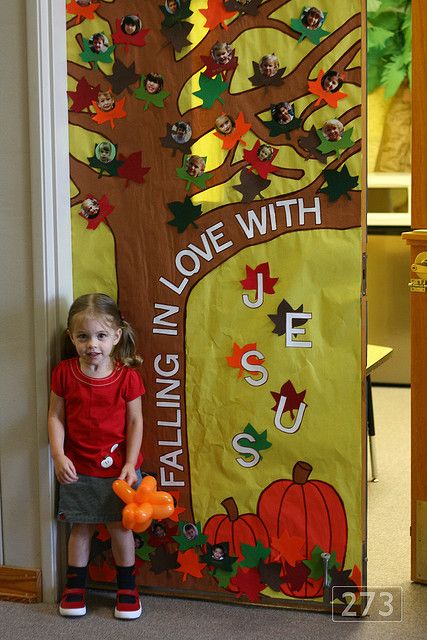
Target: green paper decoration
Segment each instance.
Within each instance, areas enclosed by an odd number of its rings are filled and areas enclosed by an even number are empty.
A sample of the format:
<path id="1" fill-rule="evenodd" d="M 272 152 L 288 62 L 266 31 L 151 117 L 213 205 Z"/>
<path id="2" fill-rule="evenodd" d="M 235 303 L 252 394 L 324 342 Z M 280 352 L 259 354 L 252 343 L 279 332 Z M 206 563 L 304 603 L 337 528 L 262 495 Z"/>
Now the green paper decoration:
<path id="1" fill-rule="evenodd" d="M 140 86 L 134 92 L 134 96 L 138 99 L 145 101 L 144 111 L 148 109 L 151 104 L 158 108 L 163 108 L 165 99 L 170 95 L 166 90 L 162 90 L 157 93 L 153 94 L 147 92 L 144 86 L 145 76 L 141 76 Z"/>
<path id="2" fill-rule="evenodd" d="M 100 174 L 99 172 L 98 178 L 102 177 L 103 173 L 107 173 L 112 176 L 118 176 L 118 169 L 123 163 L 123 161 L 117 159 L 117 151 L 118 145 L 114 145 L 116 149 L 116 157 L 109 162 L 103 162 L 99 160 L 96 156 L 95 150 L 97 145 L 95 145 L 94 150 L 94 154 L 92 157 L 88 157 L 89 166 L 96 169 L 100 169 Z"/>
<path id="3" fill-rule="evenodd" d="M 238 562 L 234 562 L 231 571 L 225 571 L 219 568 L 215 568 L 214 570 L 209 572 L 217 581 L 219 586 L 225 589 L 227 589 L 229 585 L 231 579 L 237 575 L 238 569 Z"/>
<path id="4" fill-rule="evenodd" d="M 138 534 L 137 538 L 142 542 L 142 546 L 136 548 L 135 553 L 140 559 L 146 561 L 150 560 L 150 554 L 155 551 L 155 547 L 150 546 L 148 542 L 149 537 L 147 531 L 142 534 Z"/>
<path id="5" fill-rule="evenodd" d="M 258 433 L 254 427 L 249 423 L 242 432 L 251 435 L 254 440 L 248 440 L 247 445 L 259 452 L 269 448 L 273 445 L 267 439 L 267 430 L 265 430 L 261 433 Z M 243 437 L 238 441 L 245 447 L 245 441 Z M 248 458 L 252 455 L 247 453 L 242 453 L 241 455 Z M 260 454 L 260 460 L 264 459 Z"/>
<path id="6" fill-rule="evenodd" d="M 346 165 L 344 165 L 341 171 L 337 170 L 325 170 L 322 172 L 327 182 L 328 186 L 321 189 L 319 191 L 328 195 L 329 202 L 335 202 L 344 194 L 350 201 L 351 197 L 348 195 L 348 191 L 356 187 L 358 183 L 358 176 L 351 176 Z"/>
<path id="7" fill-rule="evenodd" d="M 202 108 L 211 109 L 217 99 L 223 106 L 224 102 L 220 95 L 229 87 L 229 83 L 223 80 L 221 74 L 216 75 L 213 79 L 203 74 L 200 74 L 199 79 L 199 84 L 200 90 L 192 94 L 199 98 L 203 101 Z"/>
<path id="8" fill-rule="evenodd" d="M 178 233 L 184 232 L 191 223 L 195 229 L 199 226 L 194 222 L 201 214 L 201 205 L 193 205 L 189 196 L 185 196 L 184 202 L 175 201 L 167 204 L 174 217 L 173 220 L 168 221 L 168 224 L 177 227 Z"/>
<path id="9" fill-rule="evenodd" d="M 244 543 L 241 544 L 241 551 L 244 556 L 244 560 L 239 563 L 239 566 L 242 567 L 253 568 L 258 566 L 262 560 L 266 560 L 272 550 L 263 546 L 261 542 L 258 539 L 255 547 Z"/>
<path id="10" fill-rule="evenodd" d="M 176 172 L 179 178 L 187 182 L 186 186 L 186 190 L 189 190 L 192 183 L 201 189 L 206 189 L 206 182 L 211 178 L 213 174 L 211 173 L 204 172 L 200 175 L 196 177 L 190 176 L 187 172 L 186 166 L 187 160 L 189 156 L 185 154 L 183 161 L 183 166 L 176 169 Z"/>
<path id="11" fill-rule="evenodd" d="M 322 142 L 317 148 L 322 154 L 328 154 L 331 152 L 335 152 L 338 157 L 340 155 L 341 151 L 351 147 L 355 143 L 350 139 L 354 128 L 352 128 L 344 132 L 340 140 L 336 141 L 330 141 L 324 138 L 321 130 L 317 131 L 319 138 Z"/>
<path id="12" fill-rule="evenodd" d="M 322 27 L 313 30 L 309 29 L 302 23 L 301 18 L 297 19 L 293 18 L 291 20 L 291 28 L 299 33 L 301 33 L 301 37 L 299 38 L 298 43 L 302 42 L 306 38 L 313 44 L 318 45 L 321 39 L 330 34 L 330 32 L 322 29 Z M 324 15 L 326 20 L 327 13 L 325 11 Z"/>
<path id="13" fill-rule="evenodd" d="M 111 56 L 115 48 L 115 45 L 111 45 L 107 48 L 105 52 L 96 53 L 92 51 L 89 44 L 89 40 L 83 37 L 84 48 L 80 55 L 81 59 L 85 62 L 93 62 L 95 70 L 97 68 L 99 63 L 112 63 L 113 61 Z"/>
<path id="14" fill-rule="evenodd" d="M 263 121 L 263 124 L 269 129 L 269 133 L 270 137 L 276 137 L 282 134 L 285 134 L 287 139 L 291 139 L 289 133 L 293 130 L 301 128 L 301 124 L 302 122 L 300 118 L 294 117 L 290 122 L 285 124 L 281 124 L 273 120 L 269 121 Z"/>
<path id="15" fill-rule="evenodd" d="M 317 544 L 313 550 L 310 559 L 303 560 L 303 564 L 307 566 L 310 570 L 309 577 L 314 580 L 318 580 L 325 576 L 325 563 L 321 555 L 323 551 Z M 332 568 L 337 568 L 340 566 L 336 559 L 336 553 L 334 550 L 330 555 L 327 566 L 327 572 L 328 580 L 330 580 L 331 572 Z"/>
<path id="16" fill-rule="evenodd" d="M 207 551 L 204 555 L 200 556 L 201 561 L 205 563 L 209 566 L 212 566 L 225 572 L 231 573 L 233 570 L 233 564 L 237 561 L 238 557 L 229 556 L 229 542 L 222 542 L 212 545 L 208 543 L 206 544 Z M 223 548 L 225 552 L 222 559 L 215 559 L 213 556 L 213 549 L 219 546 Z"/>
<path id="17" fill-rule="evenodd" d="M 193 525 L 197 528 L 198 534 L 194 539 L 190 539 L 185 536 L 184 532 L 185 522 L 181 521 L 179 523 L 179 535 L 171 537 L 179 544 L 179 549 L 181 552 L 193 548 L 204 545 L 208 538 L 209 537 L 201 533 L 201 526 L 200 522 L 196 523 Z"/>

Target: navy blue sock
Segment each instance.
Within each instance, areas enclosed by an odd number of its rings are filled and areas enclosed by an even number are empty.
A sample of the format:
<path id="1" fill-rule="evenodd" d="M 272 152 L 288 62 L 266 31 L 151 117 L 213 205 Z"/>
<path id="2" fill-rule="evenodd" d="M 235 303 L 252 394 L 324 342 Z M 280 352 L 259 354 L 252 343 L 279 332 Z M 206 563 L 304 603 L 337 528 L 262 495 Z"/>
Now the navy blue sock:
<path id="1" fill-rule="evenodd" d="M 117 576 L 117 589 L 126 589 L 133 590 L 135 587 L 135 565 L 125 567 L 121 566 L 116 566 Z"/>
<path id="2" fill-rule="evenodd" d="M 67 588 L 85 588 L 86 582 L 87 570 L 87 566 L 83 567 L 77 567 L 69 565 L 67 569 L 67 573 L 66 578 L 67 578 L 66 585 Z"/>

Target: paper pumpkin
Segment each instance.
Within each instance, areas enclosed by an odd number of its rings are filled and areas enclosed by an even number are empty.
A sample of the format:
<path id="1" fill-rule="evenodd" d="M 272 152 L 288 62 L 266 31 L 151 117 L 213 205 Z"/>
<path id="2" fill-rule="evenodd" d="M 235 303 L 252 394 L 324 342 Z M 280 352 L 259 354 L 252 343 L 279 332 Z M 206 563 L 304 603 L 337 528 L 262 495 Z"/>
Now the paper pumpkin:
<path id="1" fill-rule="evenodd" d="M 243 560 L 245 556 L 242 552 L 242 544 L 253 546 L 257 546 L 258 540 L 265 547 L 269 547 L 269 535 L 266 527 L 259 517 L 255 514 L 247 513 L 239 515 L 237 504 L 232 496 L 220 502 L 226 512 L 225 514 L 216 514 L 210 517 L 203 529 L 203 533 L 208 536 L 208 542 L 213 547 L 225 540 L 229 542 L 229 553 L 238 558 L 239 562 Z"/>
<path id="2" fill-rule="evenodd" d="M 263 490 L 258 499 L 257 512 L 264 524 L 270 536 L 279 537 L 285 531 L 291 536 L 303 539 L 305 557 L 309 559 L 316 545 L 329 554 L 335 551 L 337 563 L 342 567 L 345 559 L 347 544 L 347 520 L 344 505 L 338 493 L 332 485 L 320 480 L 308 480 L 313 467 L 307 462 L 299 461 L 294 465 L 292 480 L 283 479 L 273 482 Z M 307 576 L 298 588 L 291 588 L 288 583 L 283 583 L 280 590 L 288 596 L 305 599 L 318 597 L 323 594 L 323 577 L 313 580 Z M 283 566 L 287 559 L 283 558 Z"/>
<path id="3" fill-rule="evenodd" d="M 140 485 L 136 491 L 129 486 L 124 480 L 115 480 L 113 483 L 113 490 L 126 504 L 122 513 L 122 523 L 124 528 L 129 529 L 138 533 L 145 531 L 150 527 L 153 519 L 160 520 L 167 518 L 173 513 L 174 509 L 173 498 L 169 493 L 162 491 L 157 491 L 157 483 L 155 478 L 151 476 L 145 476 L 142 480 Z"/>

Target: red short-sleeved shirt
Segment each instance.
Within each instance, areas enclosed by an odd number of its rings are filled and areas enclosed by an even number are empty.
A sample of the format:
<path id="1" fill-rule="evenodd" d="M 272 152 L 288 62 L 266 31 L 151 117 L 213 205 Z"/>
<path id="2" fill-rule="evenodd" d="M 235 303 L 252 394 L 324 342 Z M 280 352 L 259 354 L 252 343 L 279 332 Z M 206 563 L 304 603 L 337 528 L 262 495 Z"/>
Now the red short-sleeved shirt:
<path id="1" fill-rule="evenodd" d="M 78 358 L 72 358 L 61 362 L 56 366 L 52 374 L 51 389 L 55 394 L 63 398 L 65 403 L 65 435 L 64 452 L 74 463 L 77 473 L 99 477 L 114 477 L 119 475 L 126 459 L 126 404 L 145 393 L 145 389 L 139 374 L 136 370 L 117 363 L 113 372 L 105 378 L 94 378 L 86 376 L 80 369 Z M 140 466 L 142 461 L 142 453 L 139 453 L 136 469 Z"/>

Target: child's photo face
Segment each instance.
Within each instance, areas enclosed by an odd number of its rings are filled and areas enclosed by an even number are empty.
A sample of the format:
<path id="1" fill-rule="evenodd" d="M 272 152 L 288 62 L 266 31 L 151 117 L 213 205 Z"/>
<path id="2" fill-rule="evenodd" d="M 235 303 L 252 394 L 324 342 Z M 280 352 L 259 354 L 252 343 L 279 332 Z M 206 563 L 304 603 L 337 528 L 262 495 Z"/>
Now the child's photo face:
<path id="1" fill-rule="evenodd" d="M 312 6 L 307 13 L 305 19 L 306 25 L 309 29 L 313 30 L 318 28 L 321 24 L 323 19 L 323 13 L 318 9 Z"/>
<path id="2" fill-rule="evenodd" d="M 342 138 L 343 128 L 342 124 L 338 121 L 330 121 L 324 124 L 322 131 L 324 135 L 327 140 L 332 141 L 338 141 Z"/>
<path id="3" fill-rule="evenodd" d="M 271 158 L 273 154 L 273 150 L 270 146 L 266 145 L 261 145 L 258 150 L 257 155 L 259 159 L 259 160 L 264 161 L 263 162 L 268 160 Z"/>
<path id="4" fill-rule="evenodd" d="M 81 211 L 82 215 L 86 218 L 92 218 L 96 217 L 99 213 L 100 209 L 99 204 L 94 198 L 88 198 L 84 200 L 81 206 Z"/>
<path id="5" fill-rule="evenodd" d="M 140 19 L 136 16 L 127 16 L 123 19 L 122 24 L 122 29 L 125 34 L 130 35 L 134 35 L 140 31 L 141 25 Z"/>
<path id="6" fill-rule="evenodd" d="M 155 81 L 150 79 L 146 79 L 145 84 L 145 88 L 148 94 L 155 94 L 159 92 L 160 90 L 160 85 L 159 83 Z"/>
<path id="7" fill-rule="evenodd" d="M 235 127 L 235 126 L 228 115 L 221 115 L 216 119 L 215 124 L 217 131 L 223 135 L 227 135 L 231 134 Z"/>
<path id="8" fill-rule="evenodd" d="M 322 85 L 325 91 L 332 92 L 337 89 L 338 86 L 340 81 L 340 77 L 338 73 L 331 75 L 325 75 L 322 80 Z"/>
<path id="9" fill-rule="evenodd" d="M 97 103 L 99 107 L 102 111 L 107 112 L 113 109 L 115 105 L 115 104 L 114 100 L 110 92 L 100 92 L 98 95 Z"/>
<path id="10" fill-rule="evenodd" d="M 91 0 L 76 0 L 78 5 L 81 6 L 87 6 L 91 4 Z"/>
<path id="11" fill-rule="evenodd" d="M 278 64 L 277 59 L 270 56 L 266 56 L 261 60 L 260 65 L 260 70 L 262 74 L 266 77 L 273 77 L 276 73 L 278 69 Z"/>
<path id="12" fill-rule="evenodd" d="M 277 107 L 276 112 L 276 117 L 277 121 L 281 124 L 286 124 L 290 122 L 293 118 L 293 114 L 292 109 L 290 105 L 284 104 L 282 104 Z"/>
<path id="13" fill-rule="evenodd" d="M 228 63 L 232 58 L 232 51 L 230 45 L 224 42 L 222 43 L 217 43 L 212 49 L 212 56 L 217 63 L 222 65 Z"/>
<path id="14" fill-rule="evenodd" d="M 108 142 L 103 142 L 98 145 L 96 154 L 101 162 L 106 163 L 110 162 L 114 158 L 115 150 L 113 146 Z"/>
<path id="15" fill-rule="evenodd" d="M 198 156 L 192 156 L 188 159 L 187 168 L 187 172 L 189 176 L 194 178 L 200 176 L 204 172 L 205 164 L 204 160 Z"/>
<path id="16" fill-rule="evenodd" d="M 216 560 L 223 560 L 224 558 L 225 553 L 223 548 L 218 546 L 219 547 L 214 547 L 212 551 L 212 557 Z"/>
<path id="17" fill-rule="evenodd" d="M 183 143 L 187 142 L 190 138 L 192 134 L 191 128 L 189 124 L 184 122 L 176 122 L 172 127 L 171 135 L 174 140 L 179 143 Z"/>
<path id="18" fill-rule="evenodd" d="M 108 40 L 101 34 L 99 35 L 95 34 L 92 38 L 92 40 L 90 46 L 93 52 L 98 53 L 102 51 L 105 51 L 108 45 Z"/>
<path id="19" fill-rule="evenodd" d="M 174 14 L 176 13 L 179 8 L 179 4 L 178 0 L 166 0 L 165 5 L 169 13 Z"/>

